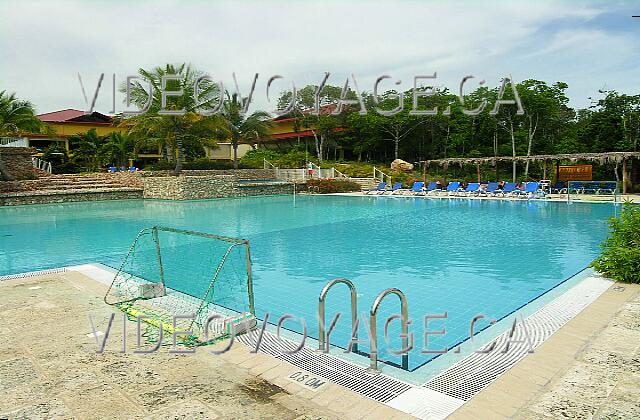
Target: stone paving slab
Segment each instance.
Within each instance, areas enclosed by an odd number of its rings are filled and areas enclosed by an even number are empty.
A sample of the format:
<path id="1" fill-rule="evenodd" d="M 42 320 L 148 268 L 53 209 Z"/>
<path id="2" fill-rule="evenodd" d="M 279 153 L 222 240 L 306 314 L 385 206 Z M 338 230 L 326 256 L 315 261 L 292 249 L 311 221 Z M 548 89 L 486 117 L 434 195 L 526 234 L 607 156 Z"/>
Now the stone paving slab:
<path id="1" fill-rule="evenodd" d="M 123 321 L 117 313 L 103 354 L 96 354 L 96 339 L 87 335 L 92 331 L 87 316 L 92 315 L 97 330 L 105 331 L 110 314 L 115 311 L 102 301 L 106 287 L 77 272 L 69 271 L 0 282 L 0 418 L 26 418 L 193 419 L 204 418 L 317 419 L 410 418 L 404 414 L 332 383 L 320 392 L 311 392 L 281 378 L 298 368 L 261 354 L 249 354 L 249 349 L 238 342 L 228 354 L 216 356 L 206 351 L 223 345 L 201 347 L 191 355 L 169 353 L 170 345 L 162 346 L 158 352 L 144 355 L 132 353 L 136 346 L 136 324 L 128 321 L 126 335 L 122 331 Z M 127 342 L 127 353 L 121 353 L 123 336 Z M 143 340 L 141 348 L 148 348 L 153 344 Z M 324 395 L 324 400 L 314 401 Z"/>
<path id="2" fill-rule="evenodd" d="M 625 419 L 640 418 L 640 285 L 624 285 L 622 292 L 616 287 L 609 288 L 604 294 L 540 346 L 535 353 L 526 357 L 452 415 L 451 419 L 513 418 L 521 419 L 558 418 L 595 419 Z"/>

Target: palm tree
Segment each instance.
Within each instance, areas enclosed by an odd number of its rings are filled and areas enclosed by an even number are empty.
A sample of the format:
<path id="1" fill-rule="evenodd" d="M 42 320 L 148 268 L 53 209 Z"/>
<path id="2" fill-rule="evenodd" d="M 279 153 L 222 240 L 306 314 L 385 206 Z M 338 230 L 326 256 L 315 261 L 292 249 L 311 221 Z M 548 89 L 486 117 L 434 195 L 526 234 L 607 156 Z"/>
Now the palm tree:
<path id="1" fill-rule="evenodd" d="M 18 99 L 14 93 L 9 94 L 5 91 L 0 91 L 0 136 L 12 136 L 19 137 L 22 132 L 30 132 L 34 133 L 42 131 L 44 127 L 42 123 L 36 116 L 33 105 L 27 101 Z M 0 179 L 10 180 L 14 179 L 4 164 L 0 161 Z"/>
<path id="2" fill-rule="evenodd" d="M 223 114 L 226 121 L 226 131 L 231 140 L 233 151 L 234 168 L 238 169 L 237 149 L 240 141 L 246 142 L 255 141 L 268 135 L 268 130 L 271 125 L 271 119 L 269 113 L 262 111 L 258 111 L 254 112 L 248 116 L 245 116 L 242 111 L 242 104 L 238 97 L 235 93 L 231 95 L 227 94 L 227 99 L 224 104 L 223 110 Z"/>
<path id="3" fill-rule="evenodd" d="M 0 91 L 0 136 L 18 136 L 23 132 L 35 133 L 40 132 L 43 126 L 42 122 L 36 117 L 35 111 L 33 106 L 29 101 L 17 99 L 15 93 L 9 94 L 4 91 Z"/>
<path id="4" fill-rule="evenodd" d="M 93 128 L 86 132 L 74 135 L 68 138 L 73 154 L 73 160 L 82 166 L 86 171 L 97 171 L 103 165 L 102 157 L 100 152 L 105 143 L 105 138 L 98 135 L 96 129 Z"/>
<path id="5" fill-rule="evenodd" d="M 99 153 L 108 161 L 119 167 L 124 166 L 128 166 L 128 159 L 134 156 L 136 152 L 136 145 L 134 141 L 134 137 L 123 133 L 112 132 L 106 139 L 106 141 L 100 148 Z"/>
<path id="6" fill-rule="evenodd" d="M 214 144 L 215 132 L 222 124 L 220 116 L 216 115 L 208 116 L 202 116 L 197 112 L 199 108 L 210 108 L 217 102 L 219 95 L 217 86 L 205 78 L 198 84 L 199 96 L 197 103 L 194 97 L 195 82 L 204 74 L 184 63 L 178 65 L 168 64 L 163 67 L 157 67 L 150 71 L 140 68 L 139 73 L 146 84 L 152 86 L 153 92 L 149 109 L 142 115 L 123 119 L 121 124 L 126 127 L 133 133 L 138 133 L 151 139 L 162 148 L 169 162 L 175 161 L 174 175 L 179 174 L 182 169 L 184 154 L 183 139 L 187 136 L 197 137 L 201 144 Z M 179 97 L 172 97 L 166 105 L 166 110 L 185 110 L 184 115 L 162 115 L 157 113 L 161 110 L 162 77 L 172 75 L 180 76 L 180 80 L 167 80 L 166 90 L 182 90 L 183 94 Z M 147 89 L 139 82 L 134 82 L 131 87 L 131 101 L 140 108 L 144 107 L 150 99 Z M 119 90 L 126 93 L 126 85 Z"/>

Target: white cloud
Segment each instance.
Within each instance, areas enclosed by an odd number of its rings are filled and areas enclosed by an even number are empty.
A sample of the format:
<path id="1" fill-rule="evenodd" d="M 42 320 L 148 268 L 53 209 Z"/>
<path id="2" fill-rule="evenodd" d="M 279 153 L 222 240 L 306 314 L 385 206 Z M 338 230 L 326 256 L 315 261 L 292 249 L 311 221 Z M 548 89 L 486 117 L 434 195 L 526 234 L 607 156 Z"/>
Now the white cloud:
<path id="1" fill-rule="evenodd" d="M 260 73 L 256 94 L 256 107 L 271 108 L 265 101 L 266 81 L 270 75 L 281 74 L 294 80 L 298 86 L 319 82 L 325 70 L 333 73 L 330 83 L 341 84 L 349 73 L 356 73 L 361 89 L 371 90 L 376 77 L 386 72 L 403 80 L 403 88 L 411 86 L 413 75 L 438 72 L 439 83 L 454 89 L 465 74 L 473 74 L 493 85 L 505 74 L 512 73 L 517 80 L 533 77 L 550 81 L 563 80 L 571 85 L 574 105 L 585 106 L 587 97 L 601 87 L 601 82 L 614 72 L 620 77 L 620 66 L 625 66 L 624 50 L 633 45 L 631 34 L 612 34 L 582 28 L 602 11 L 589 3 L 513 2 L 358 2 L 346 4 L 335 2 L 173 2 L 35 2 L 13 1 L 0 4 L 0 88 L 18 92 L 19 96 L 33 101 L 40 112 L 84 106 L 76 76 L 79 70 L 92 90 L 99 73 L 116 73 L 119 82 L 139 68 L 186 61 L 231 85 L 231 73 L 236 71 L 245 91 L 255 71 Z M 633 80 L 631 73 L 615 81 L 620 88 L 631 88 Z M 101 93 L 98 109 L 110 110 L 110 100 L 106 91 Z M 597 56 L 612 60 L 609 65 L 594 66 Z M 118 107 L 123 98 L 118 94 Z M 591 70 L 585 74 L 580 68 Z"/>

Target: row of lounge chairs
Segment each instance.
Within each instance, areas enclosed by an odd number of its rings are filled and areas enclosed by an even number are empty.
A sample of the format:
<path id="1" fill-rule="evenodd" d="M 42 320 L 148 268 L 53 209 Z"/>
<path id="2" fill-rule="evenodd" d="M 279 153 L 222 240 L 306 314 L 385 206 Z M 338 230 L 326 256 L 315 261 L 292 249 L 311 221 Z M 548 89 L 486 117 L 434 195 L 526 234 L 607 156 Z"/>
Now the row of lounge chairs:
<path id="1" fill-rule="evenodd" d="M 587 182 L 572 181 L 568 186 L 566 183 L 559 181 L 551 189 L 551 193 L 568 194 L 566 193 L 589 194 L 615 194 L 618 189 L 617 182 L 612 181 L 596 182 L 591 181 Z"/>
<path id="2" fill-rule="evenodd" d="M 474 183 L 469 183 L 467 187 L 463 187 L 460 182 L 450 182 L 444 190 L 438 182 L 429 182 L 425 188 L 424 182 L 416 181 L 409 190 L 402 188 L 402 183 L 396 182 L 389 189 L 386 182 L 381 182 L 374 188 L 367 190 L 363 190 L 363 194 L 387 194 L 394 195 L 399 194 L 447 196 L 499 196 L 504 197 L 508 196 L 521 197 L 537 197 L 546 195 L 538 182 L 525 182 L 520 188 L 516 182 L 507 182 L 501 187 L 499 182 L 489 182 L 488 184 Z"/>

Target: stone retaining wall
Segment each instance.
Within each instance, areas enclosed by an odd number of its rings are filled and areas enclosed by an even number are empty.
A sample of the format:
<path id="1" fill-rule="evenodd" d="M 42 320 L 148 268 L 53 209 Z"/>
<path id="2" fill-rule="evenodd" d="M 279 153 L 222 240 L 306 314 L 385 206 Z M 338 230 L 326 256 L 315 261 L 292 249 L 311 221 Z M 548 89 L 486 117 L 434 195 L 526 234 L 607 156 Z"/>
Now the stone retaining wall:
<path id="1" fill-rule="evenodd" d="M 35 148 L 25 147 L 0 147 L 0 166 L 4 172 L 5 178 L 12 179 L 19 179 L 25 177 L 34 177 L 35 174 L 31 158 L 32 154 L 36 152 Z"/>
<path id="2" fill-rule="evenodd" d="M 234 191 L 236 187 L 237 181 L 235 177 L 231 175 L 210 175 L 208 176 L 188 176 L 144 177 L 144 198 L 180 200 L 186 200 L 230 197 L 235 196 Z"/>
<path id="3" fill-rule="evenodd" d="M 0 196 L 0 206 L 9 206 L 33 204 L 45 204 L 90 201 L 112 200 L 135 199 L 139 199 L 143 198 L 142 190 L 116 191 L 88 192 L 79 192 L 59 194 L 54 194 L 10 195 Z"/>
<path id="4" fill-rule="evenodd" d="M 53 175 L 35 180 L 9 181 L 0 182 L 0 205 L 36 204 L 117 199 L 144 198 L 175 200 L 188 200 L 282 194 L 292 194 L 294 185 L 290 183 L 240 183 L 239 180 L 262 179 L 273 179 L 274 170 L 256 170 L 184 171 L 181 176 L 161 176 L 163 172 L 113 173 L 98 173 L 83 175 Z M 74 186 L 83 183 L 92 187 L 82 192 Z M 60 179 L 64 180 L 62 185 L 53 182 Z M 114 191 L 97 191 L 108 188 L 114 188 Z M 130 188 L 139 189 L 136 191 L 124 191 Z M 100 188 L 100 181 L 104 181 L 104 188 Z M 60 189 L 70 189 L 61 193 Z M 92 182 L 97 184 L 93 189 Z"/>
<path id="5" fill-rule="evenodd" d="M 188 200 L 233 197 L 263 195 L 288 194 L 293 192 L 293 184 L 287 183 L 247 183 L 238 183 L 239 179 L 233 175 L 210 175 L 206 176 L 174 176 L 160 177 L 156 176 L 144 177 L 144 198 L 179 200 Z"/>
<path id="6" fill-rule="evenodd" d="M 187 176 L 202 176 L 225 175 L 232 175 L 241 180 L 249 180 L 253 179 L 260 180 L 267 180 L 276 179 L 276 174 L 274 169 L 239 169 L 235 170 L 231 169 L 225 170 L 183 170 L 180 175 Z M 145 171 L 140 173 L 144 178 L 149 177 L 162 177 L 171 176 L 172 171 Z"/>
<path id="7" fill-rule="evenodd" d="M 276 195 L 285 194 L 292 194 L 294 186 L 293 183 L 275 183 L 273 184 L 239 184 L 235 191 L 235 196 L 243 197 L 244 196 Z"/>

